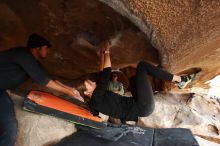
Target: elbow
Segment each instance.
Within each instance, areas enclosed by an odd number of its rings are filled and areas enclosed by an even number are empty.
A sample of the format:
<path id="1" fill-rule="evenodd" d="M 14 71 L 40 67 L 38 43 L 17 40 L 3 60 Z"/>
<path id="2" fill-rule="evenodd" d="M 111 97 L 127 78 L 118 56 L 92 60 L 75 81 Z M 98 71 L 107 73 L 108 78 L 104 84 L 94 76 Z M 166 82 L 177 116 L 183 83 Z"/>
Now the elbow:
<path id="1" fill-rule="evenodd" d="M 47 84 L 45 86 L 49 88 L 51 88 L 54 81 L 53 80 L 49 80 Z"/>

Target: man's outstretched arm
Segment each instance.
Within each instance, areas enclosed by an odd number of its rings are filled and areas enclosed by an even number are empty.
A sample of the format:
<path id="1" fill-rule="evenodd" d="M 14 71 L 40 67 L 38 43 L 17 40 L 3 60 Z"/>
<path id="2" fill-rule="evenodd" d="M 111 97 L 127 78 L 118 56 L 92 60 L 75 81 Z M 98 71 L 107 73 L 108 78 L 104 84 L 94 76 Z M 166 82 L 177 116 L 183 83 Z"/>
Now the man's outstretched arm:
<path id="1" fill-rule="evenodd" d="M 84 102 L 84 100 L 80 95 L 78 91 L 74 88 L 68 87 L 70 86 L 65 85 L 58 81 L 51 80 L 46 84 L 46 88 L 47 87 L 54 90 L 61 92 L 70 96 L 77 99 L 78 100 L 82 102 Z"/>
<path id="2" fill-rule="evenodd" d="M 17 62 L 27 73 L 27 74 L 39 84 L 55 90 L 61 92 L 77 99 L 81 101 L 83 101 L 83 99 L 80 95 L 78 91 L 75 89 L 65 85 L 57 81 L 55 81 L 49 76 L 48 75 L 39 65 L 31 53 L 30 53 L 26 51 L 20 53 L 22 53 L 23 54 L 17 55 L 20 57 L 17 57 Z"/>

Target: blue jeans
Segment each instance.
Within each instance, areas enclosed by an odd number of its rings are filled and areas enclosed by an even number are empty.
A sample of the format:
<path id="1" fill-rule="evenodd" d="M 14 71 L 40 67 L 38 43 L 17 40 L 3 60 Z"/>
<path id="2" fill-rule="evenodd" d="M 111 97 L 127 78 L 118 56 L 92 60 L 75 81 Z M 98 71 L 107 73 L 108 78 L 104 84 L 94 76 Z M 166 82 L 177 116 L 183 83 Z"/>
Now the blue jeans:
<path id="1" fill-rule="evenodd" d="M 2 90 L 0 90 L 0 146 L 14 146 L 16 139 L 17 127 L 17 123 L 15 115 L 13 103 L 10 97 L 6 91 Z"/>

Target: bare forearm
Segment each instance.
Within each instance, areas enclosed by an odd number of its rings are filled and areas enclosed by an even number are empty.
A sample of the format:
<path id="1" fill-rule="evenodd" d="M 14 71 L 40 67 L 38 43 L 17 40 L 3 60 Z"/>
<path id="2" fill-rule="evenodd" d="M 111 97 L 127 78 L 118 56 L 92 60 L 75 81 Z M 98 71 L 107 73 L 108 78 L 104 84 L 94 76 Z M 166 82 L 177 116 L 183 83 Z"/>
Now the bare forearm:
<path id="1" fill-rule="evenodd" d="M 110 56 L 110 52 L 109 53 L 105 53 L 104 56 L 104 59 L 105 57 L 103 68 L 106 68 L 111 67 L 111 61 Z"/>
<path id="2" fill-rule="evenodd" d="M 50 80 L 46 86 L 47 87 L 54 90 L 64 93 L 64 94 L 68 94 L 69 96 L 70 92 L 70 89 L 65 87 L 61 85 L 55 81 L 54 80 Z"/>
<path id="3" fill-rule="evenodd" d="M 100 44 L 100 70 L 103 70 L 103 68 L 111 67 L 110 52 L 110 46 L 111 48 L 109 41 L 106 41 Z"/>
<path id="4" fill-rule="evenodd" d="M 104 66 L 104 52 L 103 54 L 104 49 L 102 47 L 100 50 L 100 71 L 102 71 Z"/>
<path id="5" fill-rule="evenodd" d="M 72 90 L 72 87 L 70 87 L 66 85 L 65 85 L 59 81 L 57 80 L 54 81 L 61 86 L 70 90 Z"/>
<path id="6" fill-rule="evenodd" d="M 84 102 L 83 96 L 82 98 L 80 94 L 75 88 L 72 88 L 61 83 L 62 82 L 50 80 L 46 86 L 47 87 L 60 92 L 68 95 L 82 102 Z"/>

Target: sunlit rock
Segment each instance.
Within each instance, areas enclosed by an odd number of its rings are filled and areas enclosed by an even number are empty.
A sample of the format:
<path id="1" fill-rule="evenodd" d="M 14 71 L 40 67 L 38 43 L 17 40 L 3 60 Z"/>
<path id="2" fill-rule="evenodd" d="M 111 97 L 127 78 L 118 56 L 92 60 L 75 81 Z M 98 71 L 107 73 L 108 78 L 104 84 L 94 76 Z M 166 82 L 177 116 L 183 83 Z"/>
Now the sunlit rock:
<path id="1" fill-rule="evenodd" d="M 172 128 L 176 127 L 187 128 L 191 129 L 195 135 L 201 135 L 215 138 L 220 139 L 220 107 L 219 103 L 215 100 L 208 98 L 207 99 L 207 95 L 189 94 L 171 94 L 159 93 L 155 95 L 156 106 L 153 114 L 148 117 L 140 118 L 139 123 L 137 124 L 144 126 L 150 127 L 165 128 Z"/>

